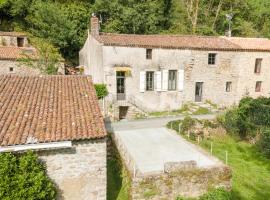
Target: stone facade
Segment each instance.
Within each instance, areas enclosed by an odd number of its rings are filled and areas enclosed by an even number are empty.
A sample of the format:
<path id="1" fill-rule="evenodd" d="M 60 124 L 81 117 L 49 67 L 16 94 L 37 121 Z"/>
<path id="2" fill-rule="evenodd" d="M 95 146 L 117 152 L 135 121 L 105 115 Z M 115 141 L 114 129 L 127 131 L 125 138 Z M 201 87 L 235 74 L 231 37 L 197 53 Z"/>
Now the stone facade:
<path id="1" fill-rule="evenodd" d="M 47 167 L 47 172 L 50 178 L 54 181 L 58 188 L 58 199 L 73 200 L 106 200 L 106 187 L 107 183 L 106 166 L 106 139 L 101 139 L 99 140 L 92 140 L 77 142 L 73 142 L 73 147 L 69 149 L 58 149 L 39 152 L 40 159 L 45 162 Z"/>
<path id="2" fill-rule="evenodd" d="M 40 75 L 41 73 L 42 72 L 38 69 L 25 66 L 19 65 L 20 64 L 16 61 L 10 60 L 0 60 L 0 75 L 7 74 L 25 75 Z"/>
<path id="3" fill-rule="evenodd" d="M 107 84 L 110 96 L 106 100 L 112 103 L 112 99 L 116 99 L 117 91 L 117 79 L 116 74 L 122 66 L 124 71 L 129 67 L 129 75 L 125 77 L 125 89 L 126 101 L 130 103 L 129 98 L 136 99 L 136 106 L 147 112 L 179 109 L 184 102 L 195 102 L 195 88 L 197 82 L 203 82 L 202 93 L 202 97 L 200 101 L 204 102 L 208 100 L 223 107 L 232 105 L 238 103 L 240 99 L 248 94 L 252 97 L 265 96 L 269 96 L 270 90 L 270 80 L 268 77 L 268 67 L 270 64 L 270 53 L 266 51 L 247 51 L 229 50 L 225 51 L 221 50 L 202 50 L 188 49 L 152 48 L 152 58 L 147 60 L 146 55 L 147 48 L 131 46 L 104 45 L 96 39 L 99 36 L 94 36 L 89 33 L 88 39 L 80 53 L 80 65 L 85 66 L 85 74 L 92 76 L 95 83 L 103 83 Z M 162 77 L 168 77 L 168 70 L 176 70 L 179 72 L 183 71 L 184 75 L 182 79 L 177 72 L 177 87 L 173 92 L 163 88 L 164 80 L 166 85 L 167 80 Z M 153 71 L 155 73 L 154 80 L 155 89 L 152 91 L 141 90 L 142 81 L 141 72 Z M 259 74 L 254 73 L 256 59 L 262 59 L 261 70 Z M 213 53 L 216 54 L 216 62 L 213 66 L 208 64 L 208 56 Z M 260 92 L 255 92 L 255 86 L 257 81 L 262 81 L 262 88 Z M 226 83 L 231 81 L 231 87 L 230 91 L 226 91 Z M 157 78 L 157 74 L 161 74 L 161 80 Z M 158 88 L 161 81 L 162 89 Z"/>

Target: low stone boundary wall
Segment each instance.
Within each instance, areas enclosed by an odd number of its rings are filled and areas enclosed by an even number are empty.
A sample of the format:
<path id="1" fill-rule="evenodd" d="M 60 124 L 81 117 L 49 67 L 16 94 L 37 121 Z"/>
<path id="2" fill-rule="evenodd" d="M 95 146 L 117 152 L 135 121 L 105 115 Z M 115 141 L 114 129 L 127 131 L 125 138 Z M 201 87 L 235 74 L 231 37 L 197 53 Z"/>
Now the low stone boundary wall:
<path id="1" fill-rule="evenodd" d="M 193 161 L 186 162 L 174 163 L 165 164 L 165 172 L 158 175 L 148 176 L 142 176 L 134 177 L 132 181 L 131 195 L 133 200 L 151 199 L 152 200 L 175 200 L 179 195 L 187 197 L 197 197 L 205 193 L 212 188 L 223 187 L 230 191 L 231 187 L 231 170 L 226 166 L 220 166 L 212 168 L 197 168 Z"/>

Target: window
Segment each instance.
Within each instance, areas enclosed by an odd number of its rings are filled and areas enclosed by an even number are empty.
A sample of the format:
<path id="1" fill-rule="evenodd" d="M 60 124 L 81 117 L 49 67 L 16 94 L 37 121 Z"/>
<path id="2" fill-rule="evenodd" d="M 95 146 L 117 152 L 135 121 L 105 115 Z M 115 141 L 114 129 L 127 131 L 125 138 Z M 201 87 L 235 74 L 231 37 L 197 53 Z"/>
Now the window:
<path id="1" fill-rule="evenodd" d="M 154 72 L 146 72 L 146 90 L 149 91 L 153 91 L 154 89 Z"/>
<path id="2" fill-rule="evenodd" d="M 169 70 L 168 79 L 168 90 L 176 90 L 177 78 L 177 70 Z"/>
<path id="3" fill-rule="evenodd" d="M 17 40 L 17 46 L 19 47 L 23 47 L 24 45 L 24 38 L 22 38 L 18 37 Z"/>
<path id="4" fill-rule="evenodd" d="M 152 59 L 152 49 L 146 49 L 146 59 Z"/>
<path id="5" fill-rule="evenodd" d="M 11 72 L 13 72 L 13 67 L 10 67 L 9 70 Z"/>
<path id="6" fill-rule="evenodd" d="M 255 88 L 255 92 L 261 92 L 261 88 L 262 82 L 261 81 L 257 81 L 256 84 Z"/>
<path id="7" fill-rule="evenodd" d="M 218 54 L 213 53 L 209 53 L 208 56 L 208 64 L 211 65 L 215 65 L 216 63 L 216 55 Z"/>
<path id="8" fill-rule="evenodd" d="M 232 82 L 226 82 L 226 92 L 231 92 L 232 90 Z"/>
<path id="9" fill-rule="evenodd" d="M 256 59 L 254 73 L 259 74 L 260 74 L 261 70 L 262 59 Z"/>

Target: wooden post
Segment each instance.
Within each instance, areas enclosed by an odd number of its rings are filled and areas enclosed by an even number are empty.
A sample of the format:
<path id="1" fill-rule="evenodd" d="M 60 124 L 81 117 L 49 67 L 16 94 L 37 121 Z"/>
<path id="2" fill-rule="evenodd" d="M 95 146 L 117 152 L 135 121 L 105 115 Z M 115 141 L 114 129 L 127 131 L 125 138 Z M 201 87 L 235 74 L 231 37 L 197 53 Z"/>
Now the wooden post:
<path id="1" fill-rule="evenodd" d="M 181 124 L 179 122 L 178 129 L 179 134 L 180 134 Z"/>
<path id="2" fill-rule="evenodd" d="M 172 126 L 173 122 L 169 123 L 171 124 L 171 128 L 172 130 Z"/>

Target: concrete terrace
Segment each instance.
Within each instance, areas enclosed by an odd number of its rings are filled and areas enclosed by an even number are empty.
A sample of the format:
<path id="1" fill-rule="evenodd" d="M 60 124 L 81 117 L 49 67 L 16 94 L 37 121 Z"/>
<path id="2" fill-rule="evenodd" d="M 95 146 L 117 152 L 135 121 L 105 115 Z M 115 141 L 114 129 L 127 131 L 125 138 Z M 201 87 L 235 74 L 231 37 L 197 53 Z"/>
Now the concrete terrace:
<path id="1" fill-rule="evenodd" d="M 155 119 L 152 127 L 150 122 L 153 122 L 153 119 L 130 122 L 122 122 L 114 124 L 113 123 L 114 135 L 118 148 L 121 152 L 120 153 L 125 155 L 124 158 L 129 169 L 133 170 L 135 165 L 136 170 L 143 174 L 156 174 L 164 171 L 164 163 L 169 162 L 173 162 L 196 161 L 198 168 L 209 168 L 222 165 L 220 161 L 211 156 L 195 145 L 191 144 L 171 130 L 164 127 L 167 119 Z M 207 116 L 204 118 L 212 118 L 212 116 Z"/>

